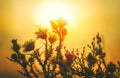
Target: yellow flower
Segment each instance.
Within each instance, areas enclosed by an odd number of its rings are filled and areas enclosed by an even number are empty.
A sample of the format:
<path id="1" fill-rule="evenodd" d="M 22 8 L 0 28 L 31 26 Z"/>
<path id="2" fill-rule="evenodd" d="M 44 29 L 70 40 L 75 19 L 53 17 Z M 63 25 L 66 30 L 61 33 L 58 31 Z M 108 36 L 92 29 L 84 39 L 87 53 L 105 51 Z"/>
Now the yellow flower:
<path id="1" fill-rule="evenodd" d="M 53 29 L 58 30 L 64 28 L 64 26 L 68 24 L 67 20 L 62 18 L 61 16 L 60 18 L 59 18 L 56 20 L 51 20 L 50 23 Z"/>
<path id="2" fill-rule="evenodd" d="M 60 18 L 56 20 L 56 21 L 60 28 L 64 28 L 64 26 L 68 24 L 67 20 L 62 18 L 61 16 Z"/>
<path id="3" fill-rule="evenodd" d="M 45 29 L 40 29 L 36 32 L 35 33 L 37 37 L 37 38 L 46 39 L 47 35 L 47 30 Z"/>
<path id="4" fill-rule="evenodd" d="M 55 35 L 50 35 L 50 37 L 48 39 L 51 44 L 55 42 L 57 40 L 57 36 Z"/>
<path id="5" fill-rule="evenodd" d="M 57 21 L 51 20 L 50 23 L 53 29 L 57 30 L 58 26 L 56 22 Z"/>

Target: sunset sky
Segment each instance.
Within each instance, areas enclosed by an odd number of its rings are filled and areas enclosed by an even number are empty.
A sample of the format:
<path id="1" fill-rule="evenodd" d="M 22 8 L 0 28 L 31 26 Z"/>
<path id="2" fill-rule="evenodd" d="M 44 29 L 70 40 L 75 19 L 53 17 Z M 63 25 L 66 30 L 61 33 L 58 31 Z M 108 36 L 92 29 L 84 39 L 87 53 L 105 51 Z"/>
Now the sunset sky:
<path id="1" fill-rule="evenodd" d="M 120 0 L 0 0 L 0 54 L 0 72 L 4 71 L 11 72 L 11 71 L 16 72 L 17 68 L 16 64 L 9 62 L 6 58 L 6 57 L 10 57 L 11 52 L 12 54 L 11 45 L 11 39 L 15 38 L 18 39 L 18 43 L 22 43 L 26 40 L 35 38 L 34 32 L 38 30 L 37 29 L 39 25 L 43 26 L 50 27 L 49 22 L 50 20 L 55 19 L 59 17 L 62 17 L 68 20 L 68 24 L 66 27 L 68 31 L 64 45 L 66 45 L 69 49 L 78 48 L 82 51 L 82 47 L 88 45 L 92 38 L 98 31 L 102 36 L 104 40 L 104 47 L 107 54 L 106 60 L 109 61 L 113 61 L 116 63 L 117 60 L 120 60 Z"/>

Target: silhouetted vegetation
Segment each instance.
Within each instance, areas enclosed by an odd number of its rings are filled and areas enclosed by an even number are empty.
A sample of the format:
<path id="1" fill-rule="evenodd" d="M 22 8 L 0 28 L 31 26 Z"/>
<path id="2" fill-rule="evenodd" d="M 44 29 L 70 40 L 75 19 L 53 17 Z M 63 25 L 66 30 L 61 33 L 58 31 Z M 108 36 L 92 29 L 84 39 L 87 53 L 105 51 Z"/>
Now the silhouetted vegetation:
<path id="1" fill-rule="evenodd" d="M 94 37 L 93 38 L 91 43 L 86 46 L 88 47 L 83 47 L 83 51 L 81 53 L 78 48 L 71 51 L 65 48 L 67 47 L 63 45 L 63 44 L 66 34 L 67 36 L 67 31 L 65 27 L 67 25 L 67 21 L 65 19 L 61 18 L 60 18 L 56 20 L 51 20 L 50 23 L 52 27 L 52 30 L 44 28 L 37 29 L 39 30 L 35 32 L 36 38 L 36 40 L 30 40 L 26 41 L 23 45 L 20 45 L 17 40 L 18 39 L 14 39 L 11 41 L 12 45 L 12 49 L 14 52 L 8 59 L 13 62 L 20 65 L 22 68 L 22 70 L 17 70 L 19 73 L 27 78 L 38 78 L 42 73 L 44 76 L 44 78 L 77 78 L 81 77 L 86 78 L 119 78 L 120 76 L 120 61 L 118 61 L 118 64 L 115 64 L 111 62 L 107 64 L 105 60 L 106 54 L 104 51 L 103 42 L 103 40 L 99 33 Z M 37 43 L 40 43 L 40 47 L 36 46 Z"/>

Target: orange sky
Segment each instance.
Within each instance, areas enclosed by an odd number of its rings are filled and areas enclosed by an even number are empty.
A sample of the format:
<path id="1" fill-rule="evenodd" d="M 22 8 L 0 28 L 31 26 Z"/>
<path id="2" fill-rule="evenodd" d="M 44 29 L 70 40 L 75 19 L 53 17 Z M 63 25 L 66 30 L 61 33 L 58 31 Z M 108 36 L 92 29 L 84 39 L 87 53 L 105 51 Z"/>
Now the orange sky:
<path id="1" fill-rule="evenodd" d="M 80 48 L 80 50 L 82 46 L 87 45 L 92 37 L 98 32 L 100 32 L 104 38 L 105 50 L 107 54 L 107 55 L 106 59 L 109 61 L 120 60 L 120 40 L 120 14 L 120 1 L 118 0 L 71 0 L 0 0 L 0 54 L 0 71 L 11 70 L 15 71 L 17 69 L 14 69 L 10 67 L 16 65 L 12 63 L 7 60 L 6 57 L 9 57 L 12 52 L 11 49 L 11 45 L 10 43 L 11 39 L 16 38 L 18 38 L 18 41 L 21 43 L 26 40 L 32 38 L 36 36 L 33 34 L 36 30 L 37 29 L 36 25 L 38 25 L 38 21 L 40 21 L 40 24 L 43 25 L 48 22 L 44 21 L 44 20 L 48 20 L 51 18 L 47 19 L 47 18 L 45 14 L 49 14 L 49 10 L 48 13 L 42 13 L 44 8 L 49 8 L 44 6 L 46 6 L 50 3 L 56 3 L 58 4 L 63 6 L 68 9 L 68 14 L 71 18 L 69 19 L 71 20 L 67 26 L 68 30 L 68 34 L 65 41 L 65 45 L 67 45 L 69 49 L 76 48 Z M 55 9 L 56 9 L 56 7 L 52 8 Z M 38 19 L 37 17 L 38 15 Z"/>

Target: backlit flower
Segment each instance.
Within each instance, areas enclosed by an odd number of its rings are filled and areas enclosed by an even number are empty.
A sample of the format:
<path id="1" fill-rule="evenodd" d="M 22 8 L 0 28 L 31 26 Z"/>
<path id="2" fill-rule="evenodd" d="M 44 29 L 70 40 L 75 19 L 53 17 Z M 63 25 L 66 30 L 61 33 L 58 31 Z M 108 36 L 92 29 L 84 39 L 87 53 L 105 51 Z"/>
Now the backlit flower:
<path id="1" fill-rule="evenodd" d="M 50 23 L 53 29 L 57 30 L 58 28 L 58 30 L 64 28 L 64 26 L 68 24 L 67 20 L 62 18 L 61 16 L 60 18 L 59 18 L 56 20 L 51 20 Z"/>
<path id="2" fill-rule="evenodd" d="M 57 39 L 56 35 L 50 35 L 50 37 L 48 39 L 50 43 L 54 43 Z"/>
<path id="3" fill-rule="evenodd" d="M 53 29 L 57 30 L 58 26 L 56 22 L 57 21 L 51 20 L 50 23 Z"/>
<path id="4" fill-rule="evenodd" d="M 64 28 L 65 25 L 67 25 L 67 20 L 62 18 L 61 16 L 60 18 L 56 20 L 56 21 L 60 28 Z"/>
<path id="5" fill-rule="evenodd" d="M 34 49 L 35 45 L 35 41 L 33 40 L 28 40 L 30 41 L 26 41 L 23 46 L 24 47 L 24 51 L 30 51 Z"/>
<path id="6" fill-rule="evenodd" d="M 36 32 L 35 33 L 37 37 L 37 38 L 46 39 L 47 35 L 47 30 L 45 29 L 40 29 Z"/>
<path id="7" fill-rule="evenodd" d="M 71 61 L 74 60 L 75 56 L 74 53 L 72 53 L 68 51 L 65 53 L 66 58 Z"/>
<path id="8" fill-rule="evenodd" d="M 13 51 L 17 52 L 18 53 L 20 49 L 20 45 L 17 43 L 17 39 L 13 39 L 11 42 L 13 46 L 12 47 Z"/>

